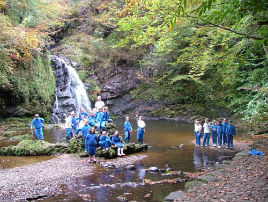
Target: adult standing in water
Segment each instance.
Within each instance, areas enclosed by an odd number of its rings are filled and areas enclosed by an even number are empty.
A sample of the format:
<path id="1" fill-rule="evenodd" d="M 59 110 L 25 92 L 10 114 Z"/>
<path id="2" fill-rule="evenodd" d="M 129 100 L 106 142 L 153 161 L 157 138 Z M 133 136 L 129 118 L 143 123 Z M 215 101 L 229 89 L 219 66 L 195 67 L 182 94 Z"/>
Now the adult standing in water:
<path id="1" fill-rule="evenodd" d="M 105 103 L 101 100 L 101 96 L 99 96 L 98 95 L 97 100 L 95 104 L 95 107 L 98 112 L 99 110 L 99 109 L 104 107 L 105 105 Z"/>
<path id="2" fill-rule="evenodd" d="M 32 131 L 34 125 L 35 129 L 35 136 L 37 140 L 41 140 L 42 143 L 44 139 L 43 135 L 42 126 L 43 122 L 44 124 L 44 119 L 40 117 L 39 118 L 39 114 L 35 114 L 35 118 L 32 121 L 30 125 Z"/>
<path id="3" fill-rule="evenodd" d="M 144 117 L 140 116 L 139 115 L 137 123 L 138 127 L 137 132 L 137 139 L 139 143 L 139 144 L 143 144 L 143 138 L 145 131 L 145 127 L 146 125 L 144 121 L 143 122 L 143 118 Z"/>

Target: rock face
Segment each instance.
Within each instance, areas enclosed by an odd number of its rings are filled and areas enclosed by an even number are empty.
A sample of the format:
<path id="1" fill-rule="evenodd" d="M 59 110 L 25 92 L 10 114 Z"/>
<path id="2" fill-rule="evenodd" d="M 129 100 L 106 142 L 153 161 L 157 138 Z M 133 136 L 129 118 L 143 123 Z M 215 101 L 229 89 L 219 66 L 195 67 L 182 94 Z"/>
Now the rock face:
<path id="1" fill-rule="evenodd" d="M 81 107 L 88 111 L 90 109 L 91 105 L 87 95 L 85 87 L 74 68 L 77 64 L 61 56 L 60 57 L 52 55 L 51 57 L 51 63 L 54 68 L 54 73 L 56 80 L 56 90 L 54 102 L 53 107 L 53 113 L 50 120 L 52 123 L 56 123 L 64 121 L 69 112 L 74 111 L 78 113 Z"/>

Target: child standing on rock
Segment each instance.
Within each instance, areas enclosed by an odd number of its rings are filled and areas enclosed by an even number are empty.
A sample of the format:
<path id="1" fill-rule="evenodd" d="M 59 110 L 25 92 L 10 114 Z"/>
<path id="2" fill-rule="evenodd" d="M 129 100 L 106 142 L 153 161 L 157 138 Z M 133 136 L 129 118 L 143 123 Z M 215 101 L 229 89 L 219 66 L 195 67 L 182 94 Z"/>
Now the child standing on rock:
<path id="1" fill-rule="evenodd" d="M 120 131 L 116 130 L 112 138 L 112 144 L 116 146 L 117 146 L 118 153 L 116 154 L 119 156 L 124 156 L 125 154 L 123 152 L 123 145 L 119 136 L 119 132 Z"/>
<path id="2" fill-rule="evenodd" d="M 144 121 L 143 120 L 142 116 L 139 116 L 138 119 L 137 123 L 138 127 L 137 132 L 137 139 L 139 143 L 139 144 L 143 144 L 143 138 L 145 131 L 145 127 L 146 125 Z"/>
<path id="3" fill-rule="evenodd" d="M 126 120 L 124 123 L 124 127 L 125 139 L 124 137 L 125 143 L 129 143 L 130 141 L 130 139 L 132 131 L 132 127 L 129 121 L 129 117 L 128 116 L 124 119 Z"/>
<path id="4" fill-rule="evenodd" d="M 30 125 L 32 131 L 33 125 L 35 128 L 35 134 L 36 140 L 41 140 L 41 142 L 44 140 L 42 128 L 42 124 L 44 123 L 44 119 L 38 116 L 40 115 L 36 114 L 35 113 L 35 117 L 32 121 Z"/>
<path id="5" fill-rule="evenodd" d="M 96 134 L 95 133 L 95 128 L 93 127 L 92 126 L 88 134 L 86 135 L 85 140 L 85 146 L 87 149 L 89 157 L 89 162 L 93 162 L 96 163 L 96 159 L 95 158 L 97 142 L 98 138 Z"/>

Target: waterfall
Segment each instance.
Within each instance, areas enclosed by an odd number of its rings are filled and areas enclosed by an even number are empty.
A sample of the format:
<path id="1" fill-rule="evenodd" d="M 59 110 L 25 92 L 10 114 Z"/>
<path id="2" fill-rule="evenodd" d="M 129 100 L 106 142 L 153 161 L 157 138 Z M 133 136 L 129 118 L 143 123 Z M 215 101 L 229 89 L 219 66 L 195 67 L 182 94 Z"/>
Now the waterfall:
<path id="1" fill-rule="evenodd" d="M 54 73 L 56 80 L 56 90 L 51 119 L 49 120 L 53 123 L 57 123 L 65 119 L 69 112 L 75 111 L 78 116 L 81 106 L 87 111 L 91 110 L 91 105 L 87 95 L 85 87 L 83 83 L 80 79 L 74 67 L 75 63 L 61 56 L 55 56 L 50 56 L 51 63 L 54 69 Z"/>

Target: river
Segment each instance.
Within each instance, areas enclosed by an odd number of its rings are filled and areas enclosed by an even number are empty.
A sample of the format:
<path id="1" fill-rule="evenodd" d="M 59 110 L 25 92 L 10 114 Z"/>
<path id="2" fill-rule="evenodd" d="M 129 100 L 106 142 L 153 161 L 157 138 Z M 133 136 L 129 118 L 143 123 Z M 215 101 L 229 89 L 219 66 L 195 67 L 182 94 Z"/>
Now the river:
<path id="1" fill-rule="evenodd" d="M 65 201 L 71 202 L 76 201 L 98 201 L 102 202 L 125 201 L 163 201 L 163 198 L 173 191 L 184 189 L 184 183 L 147 185 L 143 183 L 144 179 L 148 179 L 156 181 L 174 177 L 162 176 L 160 172 L 154 173 L 146 172 L 145 169 L 154 166 L 162 169 L 168 163 L 173 170 L 187 172 L 192 172 L 211 167 L 218 161 L 218 157 L 224 155 L 229 155 L 220 151 L 206 148 L 201 148 L 197 147 L 191 142 L 194 138 L 193 133 L 193 124 L 183 122 L 162 120 L 146 120 L 147 129 L 144 138 L 144 142 L 149 144 L 152 147 L 147 151 L 143 153 L 147 155 L 145 159 L 135 162 L 136 170 L 132 172 L 121 167 L 114 169 L 106 169 L 98 165 L 94 174 L 86 177 L 74 179 L 73 183 L 62 185 L 63 193 L 53 197 L 43 199 L 44 202 Z M 46 139 L 51 142 L 56 141 L 64 137 L 64 130 L 54 129 L 54 135 L 47 135 Z M 115 122 L 119 128 L 122 135 L 122 131 L 123 120 L 116 120 Z M 135 131 L 130 139 L 136 141 Z M 181 144 L 185 144 L 183 148 L 173 147 Z M 131 122 L 132 126 L 136 127 L 136 122 Z M 147 199 L 145 195 L 149 196 Z"/>

